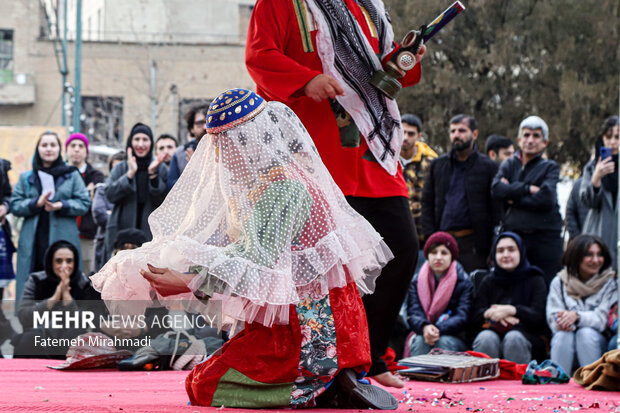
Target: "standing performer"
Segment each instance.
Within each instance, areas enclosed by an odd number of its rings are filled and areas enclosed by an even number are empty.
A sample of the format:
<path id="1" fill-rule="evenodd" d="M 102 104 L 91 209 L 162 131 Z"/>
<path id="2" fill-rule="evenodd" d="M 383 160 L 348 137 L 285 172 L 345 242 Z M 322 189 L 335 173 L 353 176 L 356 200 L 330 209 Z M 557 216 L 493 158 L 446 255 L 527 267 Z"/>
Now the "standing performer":
<path id="1" fill-rule="evenodd" d="M 402 387 L 404 382 L 388 372 L 387 367 L 381 356 L 385 354 L 391 333 L 414 272 L 418 250 L 418 238 L 408 203 L 408 190 L 399 165 L 399 154 L 403 136 L 397 104 L 369 83 L 373 74 L 381 69 L 395 51 L 392 28 L 382 0 L 258 0 L 252 12 L 246 48 L 246 62 L 249 73 L 257 84 L 258 93 L 267 99 L 283 102 L 297 114 L 313 139 L 324 163 L 352 207 L 365 217 L 383 237 L 395 256 L 378 279 L 374 295 L 363 297 L 370 331 L 372 366 L 368 374 L 384 385 Z M 420 65 L 416 64 L 399 82 L 405 87 L 418 83 L 421 75 Z M 419 62 L 425 50 L 423 46 L 414 59 Z"/>
<path id="2" fill-rule="evenodd" d="M 373 292 L 375 278 L 392 255 L 373 227 L 351 208 L 322 163 L 308 134 L 292 110 L 278 102 L 267 103 L 255 93 L 242 89 L 233 89 L 222 94 L 211 104 L 208 114 L 208 135 L 200 143 L 183 173 L 161 206 L 148 218 L 154 240 L 135 250 L 118 252 L 92 280 L 104 300 L 118 300 L 113 307 L 133 304 L 126 299 L 149 299 L 156 291 L 159 302 L 188 298 L 195 307 L 206 301 L 200 311 L 210 319 L 215 315 L 232 333 L 238 320 L 246 326 L 212 356 L 195 368 L 186 380 L 186 386 L 192 405 L 258 408 L 320 405 L 344 408 L 396 409 L 398 402 L 383 389 L 358 381 L 370 364 L 370 350 L 365 313 L 360 294 Z"/>

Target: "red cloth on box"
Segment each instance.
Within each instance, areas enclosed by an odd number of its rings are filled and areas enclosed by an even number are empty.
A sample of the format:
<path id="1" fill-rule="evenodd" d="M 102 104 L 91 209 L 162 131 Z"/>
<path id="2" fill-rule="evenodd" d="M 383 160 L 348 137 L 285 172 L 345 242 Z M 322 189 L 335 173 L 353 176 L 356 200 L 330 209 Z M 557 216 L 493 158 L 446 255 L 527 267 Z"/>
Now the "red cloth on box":
<path id="1" fill-rule="evenodd" d="M 514 362 L 504 359 L 500 359 L 500 374 L 499 378 L 507 380 L 520 380 L 525 373 L 527 369 L 528 364 L 518 364 Z M 484 353 L 472 351 L 467 351 L 467 353 L 473 356 L 477 357 L 488 358 L 492 358 Z"/>
<path id="2" fill-rule="evenodd" d="M 303 48 L 302 39 L 292 1 L 288 0 L 258 0 L 253 10 L 246 45 L 246 64 L 249 73 L 257 85 L 257 92 L 267 100 L 276 100 L 284 103 L 296 113 L 310 134 L 324 163 L 337 184 L 345 195 L 368 197 L 409 196 L 400 165 L 396 175 L 392 176 L 377 163 L 361 158 L 369 148 L 363 138 L 358 148 L 343 148 L 339 138 L 339 130 L 336 118 L 327 99 L 318 103 L 302 94 L 301 90 L 311 79 L 322 73 L 322 63 L 316 51 L 306 53 Z M 349 9 L 358 22 L 373 48 L 378 52 L 378 41 L 371 36 L 369 27 L 357 3 L 352 0 L 345 0 Z M 422 74 L 419 63 L 400 80 L 404 87 L 418 83 Z M 317 31 L 312 29 L 311 35 L 314 46 Z"/>
<path id="3" fill-rule="evenodd" d="M 388 371 L 393 372 L 400 370 L 406 369 L 409 367 L 404 366 L 400 366 L 396 361 L 396 355 L 394 350 L 390 347 L 388 347 L 386 353 L 381 357 L 385 362 L 387 366 L 388 370 Z"/>

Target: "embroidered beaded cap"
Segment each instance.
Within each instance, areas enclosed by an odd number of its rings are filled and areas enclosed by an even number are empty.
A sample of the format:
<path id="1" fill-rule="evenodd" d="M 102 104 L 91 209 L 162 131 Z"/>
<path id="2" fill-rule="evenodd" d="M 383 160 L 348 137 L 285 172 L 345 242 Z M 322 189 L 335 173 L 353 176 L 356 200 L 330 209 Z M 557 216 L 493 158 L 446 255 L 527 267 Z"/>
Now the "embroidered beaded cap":
<path id="1" fill-rule="evenodd" d="M 247 121 L 255 116 L 265 108 L 266 104 L 265 100 L 250 90 L 235 88 L 222 93 L 211 103 L 207 113 L 207 133 L 215 134 L 230 129 Z"/>

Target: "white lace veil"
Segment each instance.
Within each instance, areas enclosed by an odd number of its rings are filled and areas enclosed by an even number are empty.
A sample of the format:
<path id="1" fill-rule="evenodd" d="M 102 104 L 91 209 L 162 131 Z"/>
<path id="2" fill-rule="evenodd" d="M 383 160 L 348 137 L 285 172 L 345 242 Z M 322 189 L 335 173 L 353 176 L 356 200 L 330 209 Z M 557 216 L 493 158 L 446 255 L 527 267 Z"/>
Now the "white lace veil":
<path id="1" fill-rule="evenodd" d="M 119 252 L 91 279 L 112 312 L 141 312 L 145 308 L 135 303 L 156 298 L 165 305 L 183 298 L 188 310 L 212 313 L 231 325 L 237 321 L 258 322 L 267 325 L 288 323 L 290 307 L 306 297 L 321 298 L 331 290 L 355 281 L 363 294 L 373 292 L 375 279 L 392 254 L 369 223 L 350 207 L 320 159 L 308 133 L 293 111 L 279 102 L 269 102 L 252 118 L 219 133 L 209 134 L 203 138 L 179 179 L 163 203 L 148 219 L 154 239 L 139 249 Z M 198 295 L 207 295 L 209 299 L 206 307 L 190 293 L 167 297 L 158 296 L 137 272 L 147 264 L 198 274 L 189 286 Z"/>

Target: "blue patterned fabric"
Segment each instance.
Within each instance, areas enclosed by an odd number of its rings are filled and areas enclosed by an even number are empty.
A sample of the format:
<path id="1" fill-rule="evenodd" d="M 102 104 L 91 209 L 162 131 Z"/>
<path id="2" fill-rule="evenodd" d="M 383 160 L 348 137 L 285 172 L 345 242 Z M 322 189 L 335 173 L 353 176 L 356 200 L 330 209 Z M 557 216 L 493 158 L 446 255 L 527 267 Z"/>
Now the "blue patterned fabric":
<path id="1" fill-rule="evenodd" d="M 245 89 L 231 89 L 220 94 L 211 104 L 207 113 L 207 133 L 216 134 L 232 128 L 245 122 L 252 118 L 262 111 L 266 105 L 265 100 L 252 91 Z"/>

